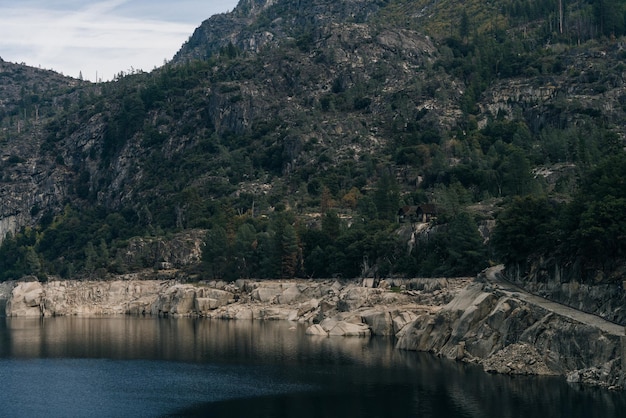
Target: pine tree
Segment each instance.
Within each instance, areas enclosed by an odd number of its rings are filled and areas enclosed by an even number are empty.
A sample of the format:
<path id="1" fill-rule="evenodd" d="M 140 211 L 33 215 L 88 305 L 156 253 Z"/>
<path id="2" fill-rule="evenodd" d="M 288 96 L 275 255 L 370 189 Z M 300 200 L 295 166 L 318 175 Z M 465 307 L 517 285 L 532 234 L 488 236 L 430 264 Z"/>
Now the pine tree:
<path id="1" fill-rule="evenodd" d="M 396 181 L 389 172 L 385 172 L 379 179 L 374 196 L 374 202 L 377 208 L 379 219 L 387 220 L 392 222 L 395 221 L 396 214 L 399 206 L 399 188 Z"/>
<path id="2" fill-rule="evenodd" d="M 284 227 L 280 237 L 281 259 L 281 277 L 286 278 L 294 278 L 297 271 L 299 254 L 299 249 L 298 238 L 295 230 L 292 225 L 287 224 Z"/>

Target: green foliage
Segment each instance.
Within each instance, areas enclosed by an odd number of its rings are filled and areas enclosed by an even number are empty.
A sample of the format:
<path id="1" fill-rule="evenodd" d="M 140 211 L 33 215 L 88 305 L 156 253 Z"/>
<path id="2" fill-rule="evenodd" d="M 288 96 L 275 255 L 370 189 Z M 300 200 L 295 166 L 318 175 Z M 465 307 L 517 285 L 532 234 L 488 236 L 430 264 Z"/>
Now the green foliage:
<path id="1" fill-rule="evenodd" d="M 36 231 L 29 229 L 25 229 L 14 236 L 7 236 L 0 247 L 0 281 L 13 280 L 18 279 L 25 275 L 35 275 L 41 272 L 41 263 L 37 255 L 34 250 L 34 246 L 36 242 Z"/>
<path id="2" fill-rule="evenodd" d="M 626 3 L 622 0 L 597 0 L 592 1 L 595 20 L 599 24 L 600 32 L 606 36 L 618 36 L 624 34 L 626 29 L 624 17 L 626 10 Z"/>
<path id="3" fill-rule="evenodd" d="M 592 170 L 585 176 L 580 191 L 569 206 L 563 229 L 569 238 L 566 242 L 567 250 L 591 264 L 595 263 L 609 270 L 626 257 L 626 163 L 625 154 L 621 152 L 609 158 Z"/>
<path id="4" fill-rule="evenodd" d="M 624 181 L 626 174 L 626 164 L 623 153 L 618 153 L 604 161 L 586 174 L 579 191 L 570 203 L 560 204 L 543 197 L 530 196 L 514 199 L 499 216 L 492 241 L 494 248 L 504 262 L 511 264 L 524 264 L 531 258 L 540 256 L 553 257 L 557 262 L 564 263 L 581 262 L 584 269 L 596 269 L 609 274 L 626 260 L 626 192 Z"/>
<path id="5" fill-rule="evenodd" d="M 487 248 L 484 244 L 475 222 L 467 212 L 461 212 L 452 218 L 448 224 L 436 227 L 425 234 L 420 235 L 409 257 L 405 257 L 399 265 L 399 270 L 414 276 L 429 277 L 451 277 L 473 275 L 479 272 L 488 266 Z"/>
<path id="6" fill-rule="evenodd" d="M 523 197 L 516 197 L 498 217 L 496 228 L 493 235 L 492 242 L 501 260 L 506 263 L 525 263 L 531 255 L 549 251 L 553 252 L 559 243 L 560 232 L 558 222 L 558 216 L 562 209 L 557 203 L 551 201 L 545 197 L 527 196 Z"/>
<path id="7" fill-rule="evenodd" d="M 119 244 L 139 232 L 134 224 L 134 219 L 128 220 L 119 213 L 110 213 L 102 208 L 80 211 L 67 207 L 64 212 L 49 223 L 42 223 L 40 230 L 26 229 L 12 237 L 7 237 L 0 246 L 0 280 L 17 279 L 24 275 L 44 276 L 48 274 L 53 274 L 71 278 L 76 273 L 92 275 L 99 269 L 104 271 L 108 269 L 125 270 L 127 266 L 120 265 L 118 254 L 121 250 Z"/>
<path id="8" fill-rule="evenodd" d="M 376 185 L 375 192 L 373 198 L 377 210 L 378 218 L 384 220 L 392 222 L 395 221 L 396 214 L 399 207 L 399 188 L 396 181 L 388 170 L 384 170 Z"/>
<path id="9" fill-rule="evenodd" d="M 202 261 L 206 271 L 208 271 L 213 278 L 220 278 L 224 277 L 227 268 L 229 251 L 229 244 L 226 232 L 223 227 L 218 226 L 208 231 L 205 240 L 205 245 L 202 254 Z"/>

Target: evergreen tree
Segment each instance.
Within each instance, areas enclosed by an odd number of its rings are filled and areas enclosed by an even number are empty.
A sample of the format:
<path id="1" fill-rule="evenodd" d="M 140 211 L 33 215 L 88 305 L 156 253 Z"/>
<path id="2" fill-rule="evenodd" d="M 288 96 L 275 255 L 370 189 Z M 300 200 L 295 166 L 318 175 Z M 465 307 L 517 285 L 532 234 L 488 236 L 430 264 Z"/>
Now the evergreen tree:
<path id="1" fill-rule="evenodd" d="M 473 218 L 466 212 L 460 213 L 450 222 L 445 241 L 445 249 L 447 253 L 446 261 L 442 273 L 453 276 L 466 275 L 472 275 L 478 273 L 488 265 L 487 256 L 487 250 Z"/>
<path id="2" fill-rule="evenodd" d="M 524 263 L 531 254 L 540 254 L 545 251 L 554 251 L 558 243 L 558 235 L 557 214 L 560 208 L 545 197 L 526 196 L 522 198 L 517 196 L 507 208 L 498 217 L 492 240 L 496 252 L 504 263 Z"/>
<path id="3" fill-rule="evenodd" d="M 253 225 L 247 223 L 240 226 L 235 237 L 234 254 L 236 261 L 236 268 L 238 277 L 249 278 L 255 269 L 256 261 L 256 249 L 258 245 L 256 236 L 256 232 Z"/>
<path id="4" fill-rule="evenodd" d="M 298 269 L 299 249 L 298 237 L 297 236 L 296 231 L 291 225 L 287 224 L 284 227 L 280 236 L 281 262 L 281 278 L 294 278 Z"/>
<path id="5" fill-rule="evenodd" d="M 377 182 L 376 189 L 374 195 L 374 202 L 376 206 L 379 219 L 394 222 L 396 218 L 396 216 L 399 206 L 399 187 L 394 177 L 386 170 Z"/>
<path id="6" fill-rule="evenodd" d="M 205 246 L 202 253 L 202 261 L 205 269 L 209 271 L 212 277 L 217 278 L 223 278 L 226 273 L 226 269 L 229 259 L 229 241 L 225 229 L 219 226 L 217 226 L 208 231 L 205 240 Z"/>

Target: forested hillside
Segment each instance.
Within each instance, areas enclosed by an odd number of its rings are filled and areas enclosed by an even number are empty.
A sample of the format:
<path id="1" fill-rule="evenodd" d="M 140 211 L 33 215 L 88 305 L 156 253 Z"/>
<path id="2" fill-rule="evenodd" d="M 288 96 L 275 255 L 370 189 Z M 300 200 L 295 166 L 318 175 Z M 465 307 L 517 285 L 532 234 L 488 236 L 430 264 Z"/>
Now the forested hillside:
<path id="1" fill-rule="evenodd" d="M 91 84 L 4 62 L 0 76 L 0 110 L 2 163 L 0 229 L 5 235 L 0 248 L 0 280 L 24 276 L 103 277 L 156 266 L 161 259 L 128 257 L 132 237 L 171 237 L 189 230 L 206 231 L 202 265 L 188 272 L 196 277 L 237 278 L 472 275 L 496 261 L 523 266 L 537 258 L 550 258 L 556 263 L 577 263 L 582 276 L 614 280 L 623 268 L 626 251 L 626 161 L 624 151 L 626 129 L 625 0 L 540 1 L 314 0 L 242 0 L 234 12 L 212 17 L 201 25 L 170 63 L 150 73 L 121 74 L 111 83 Z M 418 211 L 433 211 L 418 220 Z"/>

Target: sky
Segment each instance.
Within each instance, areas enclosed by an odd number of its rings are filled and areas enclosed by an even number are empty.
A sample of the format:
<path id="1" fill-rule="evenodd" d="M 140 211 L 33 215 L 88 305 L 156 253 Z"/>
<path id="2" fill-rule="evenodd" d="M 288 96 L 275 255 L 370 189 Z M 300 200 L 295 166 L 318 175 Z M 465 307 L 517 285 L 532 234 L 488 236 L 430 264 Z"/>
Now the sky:
<path id="1" fill-rule="evenodd" d="M 127 73 L 136 70 L 150 71 L 171 59 L 198 26 L 212 15 L 233 10 L 239 0 L 28 0 L 0 0 L 0 56 L 3 60 L 51 70 L 76 78 L 82 75 L 83 79 L 109 81 L 121 72 Z"/>

